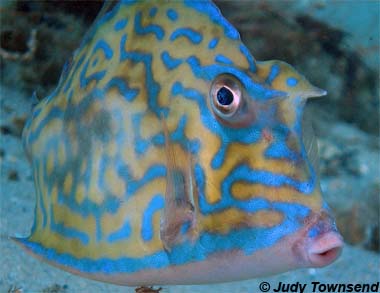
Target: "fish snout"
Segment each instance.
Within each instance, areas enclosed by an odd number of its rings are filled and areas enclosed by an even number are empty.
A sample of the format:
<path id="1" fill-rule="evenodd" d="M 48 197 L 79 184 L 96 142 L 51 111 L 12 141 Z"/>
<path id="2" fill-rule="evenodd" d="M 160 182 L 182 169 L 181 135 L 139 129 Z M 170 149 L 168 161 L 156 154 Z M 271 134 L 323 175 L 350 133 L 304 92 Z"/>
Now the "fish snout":
<path id="1" fill-rule="evenodd" d="M 307 233 L 305 249 L 306 256 L 310 266 L 315 267 L 322 267 L 332 263 L 338 258 L 342 251 L 343 245 L 344 244 L 343 239 L 336 227 L 335 221 L 328 212 L 324 211 L 321 213 L 313 217 L 314 218 L 310 223 Z"/>

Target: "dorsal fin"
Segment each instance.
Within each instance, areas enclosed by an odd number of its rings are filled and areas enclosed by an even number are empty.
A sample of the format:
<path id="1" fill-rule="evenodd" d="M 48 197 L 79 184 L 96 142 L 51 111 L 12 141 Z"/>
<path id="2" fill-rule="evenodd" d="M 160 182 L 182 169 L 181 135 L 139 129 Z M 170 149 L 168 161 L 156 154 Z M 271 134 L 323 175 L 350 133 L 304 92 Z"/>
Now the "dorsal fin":
<path id="1" fill-rule="evenodd" d="M 161 227 L 160 234 L 165 250 L 170 251 L 173 245 L 180 242 L 186 238 L 191 239 L 194 234 L 196 221 L 194 203 L 194 192 L 191 157 L 190 153 L 181 163 L 177 161 L 172 142 L 170 140 L 169 132 L 164 117 L 161 118 L 165 140 L 165 149 L 167 165 L 166 186 L 165 203 L 164 212 L 161 221 Z"/>

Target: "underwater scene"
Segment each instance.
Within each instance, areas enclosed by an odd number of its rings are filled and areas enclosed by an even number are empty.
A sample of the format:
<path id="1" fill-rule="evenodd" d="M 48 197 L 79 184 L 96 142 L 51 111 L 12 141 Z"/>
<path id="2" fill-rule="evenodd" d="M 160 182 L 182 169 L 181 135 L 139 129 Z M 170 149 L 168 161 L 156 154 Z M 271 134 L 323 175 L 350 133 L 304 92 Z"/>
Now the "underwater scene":
<path id="1" fill-rule="evenodd" d="M 244 1 L 202 0 L 38 1 L 2 0 L 0 8 L 0 292 L 138 292 L 380 292 L 380 95 L 379 90 L 380 48 L 380 2 L 316 0 L 282 1 L 248 0 Z"/>

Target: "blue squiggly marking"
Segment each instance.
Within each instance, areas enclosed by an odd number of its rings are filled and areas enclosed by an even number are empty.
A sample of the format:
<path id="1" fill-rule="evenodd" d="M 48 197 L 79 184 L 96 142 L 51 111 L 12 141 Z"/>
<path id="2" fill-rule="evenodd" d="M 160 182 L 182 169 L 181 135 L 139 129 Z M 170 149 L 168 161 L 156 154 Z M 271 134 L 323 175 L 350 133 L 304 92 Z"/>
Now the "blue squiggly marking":
<path id="1" fill-rule="evenodd" d="M 244 55 L 247 59 L 249 66 L 249 70 L 253 73 L 255 73 L 257 69 L 256 68 L 255 60 L 254 59 L 252 55 L 249 51 L 247 47 L 243 44 L 240 44 L 240 50 Z"/>
<path id="2" fill-rule="evenodd" d="M 163 114 L 166 118 L 168 112 L 168 108 L 160 107 L 157 100 L 158 98 L 158 94 L 160 90 L 160 85 L 154 80 L 151 66 L 152 62 L 152 55 L 138 52 L 129 52 L 125 50 L 125 44 L 128 37 L 124 34 L 121 39 L 120 46 L 120 61 L 128 60 L 132 60 L 134 62 L 140 62 L 144 63 L 146 75 L 145 76 L 146 86 L 148 94 L 148 103 L 149 109 L 159 117 Z"/>
<path id="3" fill-rule="evenodd" d="M 146 208 L 143 213 L 142 220 L 141 236 L 144 241 L 148 241 L 152 240 L 153 236 L 153 224 L 152 226 L 153 215 L 159 210 L 164 208 L 165 202 L 163 196 L 158 194 L 158 195 L 153 196 L 153 197 Z"/>
<path id="4" fill-rule="evenodd" d="M 85 88 L 90 82 L 95 80 L 97 82 L 101 80 L 105 76 L 106 72 L 106 70 L 99 71 L 91 74 L 91 75 L 87 77 L 86 75 L 89 63 L 89 60 L 88 60 L 83 67 L 83 68 L 80 74 L 80 86 L 81 88 Z"/>
<path id="5" fill-rule="evenodd" d="M 132 88 L 129 88 L 125 80 L 121 78 L 115 77 L 114 77 L 108 81 L 104 88 L 105 91 L 108 91 L 110 88 L 115 87 L 119 90 L 120 94 L 129 102 L 133 101 L 137 96 L 140 90 Z"/>
<path id="6" fill-rule="evenodd" d="M 232 142 L 239 142 L 247 144 L 251 144 L 257 142 L 261 136 L 261 131 L 259 127 L 253 125 L 246 128 L 230 128 L 221 124 L 215 119 L 213 114 L 210 111 L 207 105 L 207 100 L 205 96 L 197 90 L 189 88 L 184 88 L 180 82 L 175 82 L 172 87 L 171 92 L 173 96 L 182 95 L 184 98 L 196 101 L 201 113 L 202 124 L 212 132 L 217 134 L 220 138 L 221 144 L 220 148 L 210 164 L 215 169 L 220 168 L 225 158 L 225 153 L 229 144 Z"/>
<path id="7" fill-rule="evenodd" d="M 149 147 L 150 146 L 150 142 L 148 140 L 141 138 L 140 132 L 141 122 L 143 118 L 143 114 L 142 113 L 138 113 L 133 115 L 132 119 L 132 123 L 134 131 L 134 149 L 137 155 L 139 156 L 145 153 Z"/>
<path id="8" fill-rule="evenodd" d="M 161 53 L 161 58 L 165 66 L 170 70 L 174 69 L 179 66 L 182 62 L 182 60 L 171 57 L 167 50 Z"/>
<path id="9" fill-rule="evenodd" d="M 158 178 L 166 176 L 166 167 L 163 165 L 153 165 L 146 171 L 141 179 L 137 179 L 133 178 L 129 169 L 128 165 L 119 162 L 119 163 L 116 167 L 117 173 L 120 178 L 126 182 L 127 186 L 125 193 L 127 197 L 134 195 L 139 189 L 148 183 Z"/>
<path id="10" fill-rule="evenodd" d="M 170 41 L 173 41 L 177 39 L 177 38 L 184 37 L 188 39 L 191 42 L 195 44 L 199 44 L 202 40 L 203 39 L 202 35 L 198 32 L 190 28 L 178 28 L 172 33 L 170 37 Z"/>
<path id="11" fill-rule="evenodd" d="M 113 51 L 111 47 L 108 44 L 108 43 L 101 39 L 99 40 L 98 40 L 93 49 L 92 54 L 93 56 L 98 50 L 102 50 L 107 60 L 111 59 L 113 55 Z"/>
<path id="12" fill-rule="evenodd" d="M 279 74 L 280 72 L 280 68 L 278 64 L 273 64 L 271 67 L 270 72 L 265 82 L 265 83 L 270 85 L 273 81 Z"/>
<path id="13" fill-rule="evenodd" d="M 131 234 L 132 230 L 130 224 L 128 220 L 123 220 L 125 221 L 122 227 L 118 230 L 109 234 L 108 239 L 107 237 L 108 242 L 113 243 L 119 241 L 125 240 L 129 238 Z"/>
<path id="14" fill-rule="evenodd" d="M 71 255 L 66 253 L 58 253 L 55 249 L 43 247 L 41 244 L 30 241 L 24 238 L 16 239 L 36 254 L 46 257 L 49 260 L 63 265 L 67 265 L 79 271 L 90 273 L 134 273 L 142 270 L 163 268 L 172 265 L 181 265 L 191 262 L 202 261 L 214 253 L 236 250 L 242 250 L 245 254 L 250 255 L 258 250 L 272 246 L 280 241 L 284 237 L 290 235 L 299 229 L 303 219 L 307 217 L 310 211 L 307 207 L 293 203 L 275 203 L 271 205 L 272 210 L 280 212 L 285 216 L 282 222 L 278 225 L 271 227 L 248 227 L 230 231 L 229 233 L 223 234 L 210 233 L 206 232 L 201 234 L 198 240 L 193 243 L 187 242 L 174 246 L 170 252 L 161 251 L 142 257 L 121 257 L 117 259 L 102 258 L 98 259 L 82 258 L 78 259 Z"/>
<path id="15" fill-rule="evenodd" d="M 302 182 L 282 174 L 279 174 L 263 170 L 255 170 L 245 165 L 241 165 L 232 170 L 228 176 L 227 176 L 222 184 L 223 193 L 228 192 L 228 188 L 230 188 L 234 182 L 241 181 L 245 181 L 249 183 L 256 184 L 260 184 L 274 187 L 289 186 L 304 194 L 310 194 L 314 189 L 314 182 L 313 178 L 307 181 Z"/>
<path id="16" fill-rule="evenodd" d="M 135 17 L 134 24 L 135 33 L 138 35 L 144 35 L 149 34 L 151 33 L 155 35 L 158 40 L 162 40 L 165 34 L 163 29 L 158 25 L 151 24 L 144 27 L 141 26 L 141 21 L 142 13 L 141 11 L 137 13 Z"/>

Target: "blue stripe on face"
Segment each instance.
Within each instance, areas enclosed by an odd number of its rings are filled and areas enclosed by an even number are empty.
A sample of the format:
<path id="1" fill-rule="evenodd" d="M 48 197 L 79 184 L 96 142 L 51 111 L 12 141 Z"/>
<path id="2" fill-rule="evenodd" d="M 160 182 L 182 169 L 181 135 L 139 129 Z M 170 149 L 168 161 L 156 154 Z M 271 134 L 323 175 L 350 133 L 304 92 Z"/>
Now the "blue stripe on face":
<path id="1" fill-rule="evenodd" d="M 136 34 L 139 35 L 154 34 L 158 40 L 162 40 L 165 34 L 164 31 L 159 25 L 151 24 L 144 27 L 141 25 L 141 21 L 142 13 L 141 11 L 136 14 L 134 22 L 134 29 Z"/>
<path id="2" fill-rule="evenodd" d="M 221 26 L 224 30 L 225 36 L 232 39 L 236 39 L 235 40 L 240 38 L 238 31 L 222 16 L 219 10 L 214 4 L 210 2 L 200 1 L 189 0 L 185 0 L 185 5 L 203 14 L 207 15 L 214 24 Z"/>
<path id="3" fill-rule="evenodd" d="M 177 39 L 177 38 L 184 37 L 188 39 L 191 42 L 195 44 L 199 44 L 202 40 L 203 38 L 201 34 L 191 28 L 178 28 L 172 33 L 170 37 L 170 41 L 173 41 Z"/>
<path id="4" fill-rule="evenodd" d="M 154 231 L 153 230 L 153 215 L 159 210 L 164 208 L 165 202 L 165 201 L 162 195 L 155 195 L 151 200 L 146 208 L 143 213 L 142 220 L 141 236 L 144 241 L 148 241 L 152 240 Z"/>
<path id="5" fill-rule="evenodd" d="M 309 208 L 293 203 L 277 203 L 275 202 L 271 204 L 271 210 L 281 212 L 284 216 L 284 220 L 279 225 L 267 228 L 263 227 L 249 228 L 242 228 L 237 230 L 233 230 L 226 234 L 202 233 L 197 241 L 193 242 L 187 242 L 174 246 L 170 252 L 164 251 L 157 252 L 144 257 L 135 258 L 133 257 L 121 257 L 117 259 L 112 259 L 105 257 L 94 260 L 89 258 L 76 258 L 68 254 L 59 254 L 53 249 L 44 247 L 37 243 L 31 242 L 26 239 L 17 239 L 34 253 L 46 257 L 47 259 L 83 272 L 92 273 L 103 273 L 107 274 L 116 273 L 134 273 L 142 270 L 163 268 L 172 265 L 183 265 L 187 263 L 205 260 L 209 256 L 219 252 L 238 250 L 242 250 L 245 254 L 249 255 L 261 249 L 273 246 L 284 237 L 296 232 L 301 227 L 303 219 L 307 217 L 310 212 Z"/>
<path id="6" fill-rule="evenodd" d="M 178 12 L 177 14 L 176 10 L 172 9 L 168 9 L 167 12 L 167 17 L 172 21 L 176 21 L 178 18 Z"/>
<path id="7" fill-rule="evenodd" d="M 315 181 L 312 176 L 308 181 L 301 182 L 285 175 L 262 170 L 255 170 L 245 165 L 240 165 L 231 171 L 229 175 L 225 179 L 222 185 L 223 193 L 228 191 L 232 184 L 236 182 L 247 182 L 253 184 L 259 184 L 267 186 L 276 187 L 289 186 L 300 192 L 304 194 L 309 194 L 313 192 L 315 185 Z"/>

